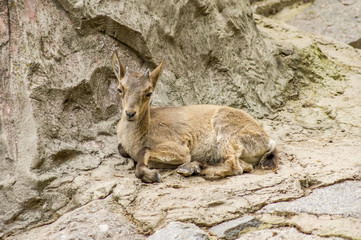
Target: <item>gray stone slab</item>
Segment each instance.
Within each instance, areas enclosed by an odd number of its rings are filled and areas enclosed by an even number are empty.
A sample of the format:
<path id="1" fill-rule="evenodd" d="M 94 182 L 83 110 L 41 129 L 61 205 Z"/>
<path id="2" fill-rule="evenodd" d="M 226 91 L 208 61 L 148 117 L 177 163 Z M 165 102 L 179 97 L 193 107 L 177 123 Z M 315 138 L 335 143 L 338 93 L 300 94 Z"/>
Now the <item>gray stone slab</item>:
<path id="1" fill-rule="evenodd" d="M 275 212 L 286 212 L 303 213 L 301 212 L 316 214 L 341 215 L 345 217 L 350 217 L 361 218 L 361 181 L 347 181 L 345 182 L 314 190 L 310 195 L 290 202 L 281 202 L 268 205 L 259 211 L 268 213 Z"/>
<path id="2" fill-rule="evenodd" d="M 207 240 L 209 239 L 207 234 L 197 226 L 193 224 L 189 223 L 175 222 L 170 222 L 166 227 L 155 232 L 154 234 L 147 238 L 147 240 Z"/>
<path id="3" fill-rule="evenodd" d="M 213 227 L 208 230 L 220 238 L 231 239 L 236 239 L 241 231 L 246 228 L 251 227 L 255 227 L 259 226 L 261 222 L 252 216 L 244 216 L 244 217 L 226 222 L 220 224 Z"/>
<path id="4" fill-rule="evenodd" d="M 353 46 L 358 48 L 357 40 L 361 39 L 361 1 L 357 0 L 315 0 L 312 5 L 312 6 L 307 9 L 288 22 L 289 24 L 293 25 L 302 30 L 312 32 L 323 35 L 329 36 L 345 43 L 349 43 L 354 42 Z"/>
<path id="5" fill-rule="evenodd" d="M 245 234 L 241 236 L 236 240 L 271 240 L 269 239 L 276 240 L 283 240 L 287 239 L 298 240 L 342 240 L 342 238 L 334 237 L 329 237 L 325 238 L 314 235 L 305 234 L 298 231 L 298 230 L 294 228 L 290 228 L 284 227 L 286 228 L 272 229 L 266 229 L 253 231 Z"/>

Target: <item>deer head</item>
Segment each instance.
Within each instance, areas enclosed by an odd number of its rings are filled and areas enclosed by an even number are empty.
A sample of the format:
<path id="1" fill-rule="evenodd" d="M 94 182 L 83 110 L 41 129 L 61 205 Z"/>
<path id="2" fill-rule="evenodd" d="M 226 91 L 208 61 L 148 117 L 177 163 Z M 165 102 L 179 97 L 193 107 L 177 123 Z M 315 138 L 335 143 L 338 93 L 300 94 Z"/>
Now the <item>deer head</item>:
<path id="1" fill-rule="evenodd" d="M 151 72 L 148 70 L 143 74 L 129 71 L 127 67 L 125 68 L 118 57 L 117 53 L 115 51 L 112 58 L 112 64 L 113 70 L 119 82 L 118 91 L 121 97 L 122 101 L 122 116 L 125 116 L 127 121 L 134 121 L 145 116 L 149 108 L 150 99 L 155 88 L 158 80 L 163 70 L 164 59 L 160 64 L 155 70 Z"/>

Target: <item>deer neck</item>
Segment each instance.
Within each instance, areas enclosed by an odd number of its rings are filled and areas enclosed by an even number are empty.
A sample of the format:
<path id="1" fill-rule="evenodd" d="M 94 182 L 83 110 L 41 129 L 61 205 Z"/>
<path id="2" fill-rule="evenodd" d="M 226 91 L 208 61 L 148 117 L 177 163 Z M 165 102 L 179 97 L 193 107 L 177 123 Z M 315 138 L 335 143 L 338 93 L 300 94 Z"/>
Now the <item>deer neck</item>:
<path id="1" fill-rule="evenodd" d="M 145 112 L 139 115 L 137 119 L 133 121 L 129 121 L 124 117 L 121 119 L 120 124 L 121 130 L 120 128 L 121 133 L 120 138 L 122 145 L 126 151 L 133 159 L 144 146 L 145 144 L 145 140 L 149 130 L 150 120 L 150 108 L 148 107 Z"/>

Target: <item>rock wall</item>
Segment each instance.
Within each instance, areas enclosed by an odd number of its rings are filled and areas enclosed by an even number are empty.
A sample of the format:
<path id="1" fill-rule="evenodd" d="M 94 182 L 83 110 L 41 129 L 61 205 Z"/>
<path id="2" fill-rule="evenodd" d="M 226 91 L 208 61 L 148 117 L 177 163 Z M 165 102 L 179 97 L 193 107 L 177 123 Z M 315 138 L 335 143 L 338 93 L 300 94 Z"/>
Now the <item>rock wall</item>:
<path id="1" fill-rule="evenodd" d="M 94 4 L 83 4 L 79 2 L 61 0 L 59 1 L 81 32 L 86 35 L 96 32 L 101 32 L 116 39 L 133 50 L 148 66 L 155 67 L 164 57 L 167 62 L 162 84 L 157 91 L 158 96 L 155 100 L 155 104 L 177 105 L 181 104 L 210 103 L 226 104 L 237 107 L 246 107 L 258 114 L 263 115 L 269 112 L 269 106 L 278 106 L 282 104 L 282 91 L 288 81 L 280 74 L 279 64 L 272 58 L 259 35 L 252 17 L 252 12 L 248 1 L 185 1 L 151 2 L 143 1 L 132 3 L 119 4 L 115 2 L 103 3 L 94 0 Z"/>
<path id="2" fill-rule="evenodd" d="M 95 168 L 105 157 L 115 153 L 114 138 L 114 121 L 119 118 L 118 106 L 119 100 L 114 90 L 116 83 L 106 61 L 99 61 L 109 58 L 109 48 L 119 48 L 114 41 L 99 34 L 85 37 L 78 34 L 73 27 L 70 19 L 57 3 L 50 1 L 12 1 L 2 5 L 3 22 L 7 22 L 5 31 L 8 35 L 8 39 L 4 39 L 1 49 L 2 53 L 1 66 L 4 68 L 1 75 L 1 110 L 3 149 L 1 159 L 2 172 L 0 181 L 2 190 L 0 194 L 1 230 L 10 231 L 48 219 L 54 212 L 68 203 L 69 197 L 56 191 L 43 191 L 49 183 L 65 174 L 75 174 L 76 168 L 84 169 Z"/>
<path id="3" fill-rule="evenodd" d="M 361 2 L 352 0 L 251 0 L 252 8 L 255 13 L 265 16 L 283 21 L 298 28 L 303 31 L 310 32 L 331 37 L 338 41 L 346 43 L 356 48 L 361 48 L 361 40 L 360 36 L 361 28 L 361 16 L 360 12 L 361 6 Z"/>

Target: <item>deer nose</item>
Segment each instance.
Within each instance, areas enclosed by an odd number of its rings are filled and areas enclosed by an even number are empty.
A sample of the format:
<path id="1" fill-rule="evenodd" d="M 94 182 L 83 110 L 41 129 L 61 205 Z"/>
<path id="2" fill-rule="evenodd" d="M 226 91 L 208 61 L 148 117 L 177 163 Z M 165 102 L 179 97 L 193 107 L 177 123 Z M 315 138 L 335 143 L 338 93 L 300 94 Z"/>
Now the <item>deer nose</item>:
<path id="1" fill-rule="evenodd" d="M 130 111 L 132 112 L 125 111 L 126 114 L 128 118 L 131 118 L 135 116 L 136 114 L 136 112 L 134 111 Z"/>

